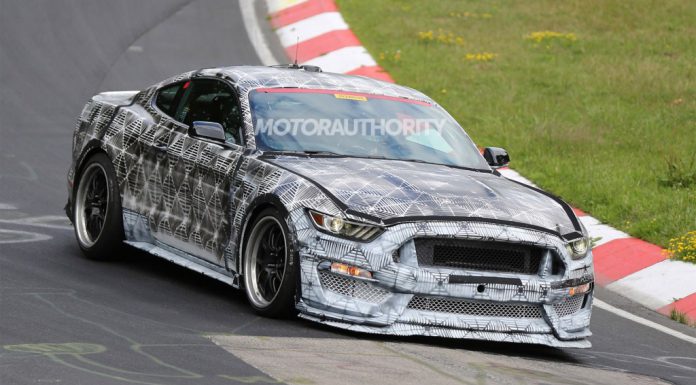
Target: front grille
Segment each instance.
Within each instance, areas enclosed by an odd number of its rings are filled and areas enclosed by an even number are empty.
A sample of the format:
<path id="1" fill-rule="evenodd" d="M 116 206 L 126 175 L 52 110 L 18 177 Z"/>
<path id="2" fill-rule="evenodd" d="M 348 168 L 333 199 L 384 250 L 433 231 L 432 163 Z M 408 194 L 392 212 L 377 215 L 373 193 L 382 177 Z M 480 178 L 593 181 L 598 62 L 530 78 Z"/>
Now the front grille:
<path id="1" fill-rule="evenodd" d="M 584 301 L 584 295 L 577 295 L 566 299 L 559 303 L 553 305 L 556 312 L 559 317 L 564 317 L 575 313 L 581 309 Z"/>
<path id="2" fill-rule="evenodd" d="M 388 296 L 389 292 L 379 287 L 373 285 L 367 282 L 346 277 L 326 271 L 319 271 L 319 277 L 322 287 L 339 294 L 356 298 L 370 302 L 379 303 L 383 301 Z"/>
<path id="3" fill-rule="evenodd" d="M 409 309 L 476 316 L 503 318 L 542 318 L 542 314 L 541 305 L 486 302 L 479 302 L 467 300 L 454 299 L 438 297 L 414 296 L 408 305 Z"/>
<path id="4" fill-rule="evenodd" d="M 490 242 L 455 239 L 420 238 L 415 240 L 415 245 L 419 266 L 437 266 L 480 271 L 506 272 L 524 274 L 538 274 L 544 252 L 543 248 L 526 245 L 521 245 L 496 242 Z"/>

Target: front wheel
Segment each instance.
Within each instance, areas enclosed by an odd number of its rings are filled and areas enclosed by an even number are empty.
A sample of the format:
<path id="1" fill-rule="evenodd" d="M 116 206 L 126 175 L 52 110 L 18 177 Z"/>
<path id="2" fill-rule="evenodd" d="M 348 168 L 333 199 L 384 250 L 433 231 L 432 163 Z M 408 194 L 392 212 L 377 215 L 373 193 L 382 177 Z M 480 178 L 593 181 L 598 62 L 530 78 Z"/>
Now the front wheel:
<path id="1" fill-rule="evenodd" d="M 74 197 L 73 214 L 76 238 L 81 249 L 86 256 L 93 259 L 105 259 L 114 255 L 122 248 L 123 233 L 122 216 L 119 191 L 113 166 L 109 158 L 104 153 L 98 153 L 88 160 L 79 176 L 77 189 Z"/>
<path id="2" fill-rule="evenodd" d="M 295 254 L 287 225 L 277 209 L 270 208 L 262 211 L 255 219 L 246 238 L 243 256 L 243 270 L 244 284 L 247 297 L 251 305 L 257 313 L 269 317 L 281 317 L 289 315 L 294 312 L 297 276 L 297 264 L 294 256 Z"/>

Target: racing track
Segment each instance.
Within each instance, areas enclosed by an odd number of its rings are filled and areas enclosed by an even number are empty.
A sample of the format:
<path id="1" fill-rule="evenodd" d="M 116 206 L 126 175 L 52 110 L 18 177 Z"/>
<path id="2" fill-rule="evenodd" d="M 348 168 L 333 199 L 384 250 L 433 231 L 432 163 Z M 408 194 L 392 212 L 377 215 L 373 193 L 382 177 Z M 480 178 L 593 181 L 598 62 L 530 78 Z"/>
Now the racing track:
<path id="1" fill-rule="evenodd" d="M 251 312 L 242 293 L 134 250 L 116 262 L 98 263 L 82 258 L 62 209 L 66 199 L 65 174 L 69 164 L 71 136 L 75 118 L 85 100 L 97 91 L 141 88 L 176 73 L 200 67 L 260 63 L 245 31 L 237 2 L 226 0 L 171 1 L 145 0 L 0 0 L 0 348 L 0 383 L 124 384 L 128 383 L 177 384 L 262 383 L 274 382 L 267 374 L 294 382 L 376 382 L 389 383 L 397 378 L 415 381 L 432 370 L 431 382 L 471 383 L 468 375 L 486 384 L 485 374 L 511 379 L 513 383 L 564 382 L 563 377 L 550 377 L 539 371 L 547 367 L 565 374 L 575 373 L 588 383 L 645 381 L 615 374 L 622 370 L 658 377 L 680 384 L 696 384 L 696 348 L 693 344 L 595 308 L 591 351 L 559 350 L 526 346 L 429 339 L 393 339 L 342 333 L 297 320 L 260 319 Z M 676 324 L 600 289 L 598 298 L 694 337 L 694 330 Z M 335 376 L 346 368 L 323 370 L 322 364 L 345 363 L 355 378 Z M 599 373 L 585 367 L 612 368 L 614 373 Z"/>

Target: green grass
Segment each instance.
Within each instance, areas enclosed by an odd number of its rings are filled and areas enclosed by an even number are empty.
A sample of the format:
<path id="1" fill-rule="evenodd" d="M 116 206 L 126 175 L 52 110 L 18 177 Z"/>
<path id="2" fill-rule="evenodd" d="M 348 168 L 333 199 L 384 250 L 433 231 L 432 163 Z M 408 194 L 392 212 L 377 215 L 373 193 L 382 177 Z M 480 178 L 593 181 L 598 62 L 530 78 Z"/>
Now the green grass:
<path id="1" fill-rule="evenodd" d="M 569 1 L 385 1 L 337 0 L 342 14 L 366 47 L 398 83 L 414 87 L 430 95 L 454 115 L 479 146 L 502 146 L 511 154 L 513 168 L 564 199 L 596 217 L 639 238 L 665 246 L 670 239 L 696 229 L 696 46 L 696 1 L 613 1 L 595 0 Z M 529 33 L 546 30 L 574 34 L 576 40 L 561 39 L 538 43 L 525 38 Z M 496 54 L 491 61 L 466 60 L 467 55 L 486 52 Z M 433 31 L 434 41 L 422 41 L 418 32 Z M 440 28 L 452 43 L 437 42 Z"/>
<path id="2" fill-rule="evenodd" d="M 686 314 L 675 309 L 671 309 L 670 314 L 669 313 L 670 319 L 688 326 L 692 326 L 696 327 L 696 323 L 692 323 Z"/>

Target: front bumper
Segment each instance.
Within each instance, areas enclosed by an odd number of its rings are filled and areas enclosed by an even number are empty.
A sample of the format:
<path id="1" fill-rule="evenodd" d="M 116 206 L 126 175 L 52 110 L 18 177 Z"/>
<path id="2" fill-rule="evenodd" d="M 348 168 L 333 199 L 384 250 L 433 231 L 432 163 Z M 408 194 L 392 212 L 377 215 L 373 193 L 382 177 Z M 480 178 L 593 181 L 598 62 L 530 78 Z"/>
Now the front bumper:
<path id="1" fill-rule="evenodd" d="M 291 212 L 289 220 L 299 246 L 301 274 L 301 298 L 297 305 L 301 317 L 348 330 L 393 335 L 415 335 L 540 344 L 558 347 L 586 348 L 591 346 L 587 339 L 591 334 L 589 327 L 593 295 L 592 290 L 571 296 L 568 288 L 593 282 L 592 255 L 574 262 L 565 250 L 563 241 L 554 235 L 532 230 L 487 223 L 436 221 L 406 223 L 393 226 L 369 243 L 356 242 L 317 232 L 302 209 Z M 544 247 L 564 264 L 562 271 L 553 272 L 542 269 L 536 274 L 517 274 L 506 272 L 490 272 L 419 265 L 409 246 L 414 238 L 441 238 L 492 241 Z M 328 261 L 350 264 L 373 272 L 373 280 L 360 279 L 332 273 L 324 268 Z"/>

